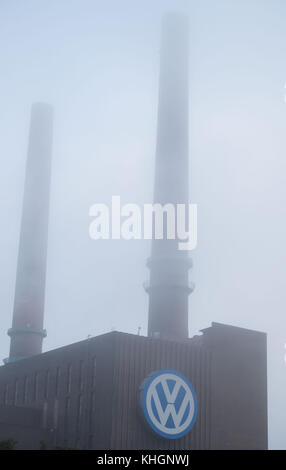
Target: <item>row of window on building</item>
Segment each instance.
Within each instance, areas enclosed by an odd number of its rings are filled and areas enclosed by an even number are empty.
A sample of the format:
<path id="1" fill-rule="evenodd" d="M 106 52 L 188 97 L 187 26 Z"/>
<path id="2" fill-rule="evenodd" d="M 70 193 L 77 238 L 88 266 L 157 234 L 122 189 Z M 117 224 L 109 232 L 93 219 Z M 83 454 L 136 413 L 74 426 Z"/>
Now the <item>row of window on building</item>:
<path id="1" fill-rule="evenodd" d="M 2 404 L 5 405 L 24 406 L 34 402 L 48 400 L 51 389 L 51 371 L 48 369 L 42 372 L 36 372 L 31 376 L 25 376 L 21 379 L 17 378 L 11 383 L 6 383 L 2 389 Z M 74 364 L 70 363 L 67 365 L 66 376 L 66 384 L 64 384 L 64 369 L 58 366 L 55 371 L 54 396 L 58 397 L 61 390 L 69 399 L 69 395 L 72 393 L 73 381 L 73 376 Z M 78 391 L 80 395 L 83 392 L 85 384 L 85 380 L 84 368 L 85 364 L 83 360 L 79 360 L 78 379 Z M 92 361 L 91 378 L 91 388 L 95 388 L 96 366 L 96 358 L 94 357 Z M 40 379 L 44 379 L 41 383 L 44 386 L 40 397 Z M 20 386 L 22 380 L 22 388 Z"/>

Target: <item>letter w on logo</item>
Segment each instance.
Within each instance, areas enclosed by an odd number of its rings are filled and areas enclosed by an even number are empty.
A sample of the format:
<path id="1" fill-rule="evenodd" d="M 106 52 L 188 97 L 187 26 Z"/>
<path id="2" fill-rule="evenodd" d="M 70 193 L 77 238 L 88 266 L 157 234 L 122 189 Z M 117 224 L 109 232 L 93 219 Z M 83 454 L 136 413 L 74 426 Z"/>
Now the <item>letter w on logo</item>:
<path id="1" fill-rule="evenodd" d="M 164 411 L 161 403 L 156 387 L 153 393 L 153 397 L 159 418 L 162 425 L 165 426 L 170 415 L 173 420 L 175 428 L 179 427 L 187 407 L 189 403 L 189 398 L 187 393 L 185 393 L 185 396 L 177 413 L 175 406 L 175 402 L 181 387 L 181 383 L 180 385 L 177 381 L 171 393 L 166 380 L 162 379 L 161 383 L 165 396 L 167 403 L 168 403 Z"/>

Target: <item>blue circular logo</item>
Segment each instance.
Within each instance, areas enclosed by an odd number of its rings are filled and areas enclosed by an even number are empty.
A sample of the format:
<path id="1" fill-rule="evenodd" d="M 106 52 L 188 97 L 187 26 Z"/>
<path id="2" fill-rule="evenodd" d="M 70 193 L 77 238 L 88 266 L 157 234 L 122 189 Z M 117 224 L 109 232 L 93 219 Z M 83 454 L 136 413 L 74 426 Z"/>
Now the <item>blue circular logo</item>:
<path id="1" fill-rule="evenodd" d="M 192 428 L 196 422 L 198 405 L 197 404 L 197 398 L 194 390 L 189 380 L 180 373 L 173 370 L 161 370 L 152 374 L 146 380 L 143 385 L 143 389 L 141 395 L 141 404 L 146 421 L 155 432 L 164 438 L 173 439 L 177 439 L 187 434 Z"/>

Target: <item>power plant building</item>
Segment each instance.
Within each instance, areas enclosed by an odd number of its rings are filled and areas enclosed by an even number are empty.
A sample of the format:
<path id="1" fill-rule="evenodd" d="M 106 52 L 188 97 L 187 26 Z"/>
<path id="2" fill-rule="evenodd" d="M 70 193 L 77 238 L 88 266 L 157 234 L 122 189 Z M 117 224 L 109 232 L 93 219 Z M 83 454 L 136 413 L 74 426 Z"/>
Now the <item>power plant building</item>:
<path id="1" fill-rule="evenodd" d="M 6 365 L 0 369 L 0 405 L 9 408 L 11 419 L 15 420 L 23 407 L 38 411 L 41 417 L 38 435 L 33 435 L 32 448 L 40 448 L 40 441 L 44 440 L 48 448 L 67 447 L 78 449 L 156 449 L 163 450 L 178 449 L 267 449 L 267 413 L 266 334 L 220 324 L 214 324 L 199 336 L 182 342 L 156 339 L 116 332 L 109 333 L 27 359 Z M 145 421 L 142 412 L 140 400 L 140 387 L 150 373 L 163 369 L 178 370 L 191 381 L 198 397 L 198 414 L 196 423 L 191 431 L 181 439 L 166 439 L 155 434 Z M 16 439 L 26 425 L 26 420 L 18 423 L 17 432 L 10 436 L 4 433 L 5 427 L 0 418 L 0 440 L 9 437 Z"/>

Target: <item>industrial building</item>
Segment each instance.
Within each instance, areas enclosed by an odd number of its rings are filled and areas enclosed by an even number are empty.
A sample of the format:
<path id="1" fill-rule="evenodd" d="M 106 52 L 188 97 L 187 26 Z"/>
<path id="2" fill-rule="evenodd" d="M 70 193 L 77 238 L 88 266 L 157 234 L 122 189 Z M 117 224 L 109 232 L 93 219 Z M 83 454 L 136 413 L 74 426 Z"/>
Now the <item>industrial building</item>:
<path id="1" fill-rule="evenodd" d="M 77 449 L 267 449 L 267 358 L 266 335 L 256 331 L 215 323 L 193 338 L 188 338 L 188 298 L 194 287 L 189 281 L 189 270 L 192 264 L 187 251 L 178 251 L 178 239 L 152 240 L 151 255 L 147 263 L 150 270 L 150 281 L 145 285 L 149 298 L 148 337 L 117 332 L 112 332 L 42 354 L 42 342 L 46 334 L 44 327 L 44 306 L 50 181 L 52 145 L 52 111 L 48 105 L 38 104 L 33 107 L 28 154 L 12 328 L 8 332 L 11 338 L 10 355 L 0 369 L 0 440 L 12 438 L 18 441 L 18 447 L 28 449 L 67 447 Z M 169 14 L 164 20 L 162 36 L 154 194 L 154 203 L 189 204 L 188 87 L 188 26 L 186 18 L 179 14 Z"/>
<path id="2" fill-rule="evenodd" d="M 10 410 L 11 420 L 19 419 L 18 428 L 6 428 L 1 420 L 8 418 L 0 414 L 0 438 L 20 439 L 27 425 L 26 418 L 21 412 L 26 407 L 32 411 L 38 410 L 41 415 L 39 433 L 35 435 L 31 426 L 33 448 L 40 448 L 40 441 L 45 441 L 48 448 L 67 447 L 78 449 L 243 449 L 267 449 L 267 405 L 266 356 L 266 335 L 257 332 L 214 323 L 202 335 L 186 341 L 161 340 L 116 332 L 112 332 L 52 351 L 6 365 L 0 369 L 0 404 Z M 141 384 L 151 372 L 162 369 L 178 370 L 191 381 L 198 397 L 198 416 L 194 428 L 184 438 L 171 440 L 156 435 L 143 420 L 139 396 Z"/>

